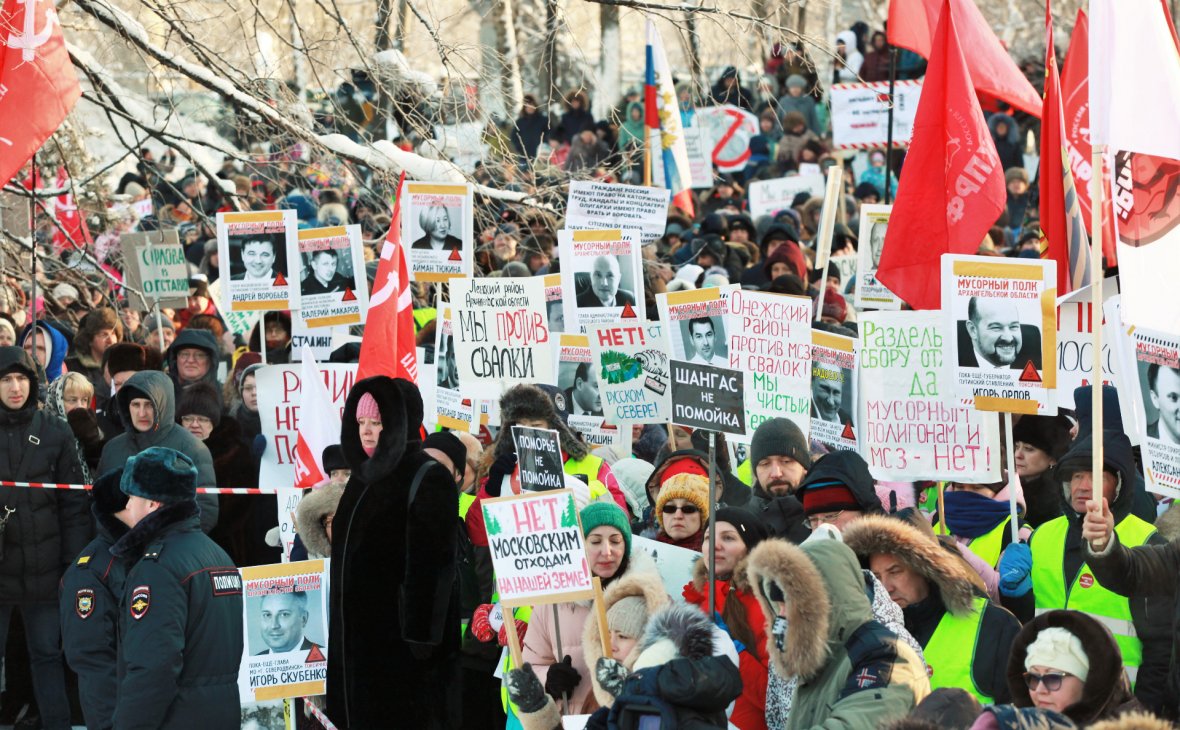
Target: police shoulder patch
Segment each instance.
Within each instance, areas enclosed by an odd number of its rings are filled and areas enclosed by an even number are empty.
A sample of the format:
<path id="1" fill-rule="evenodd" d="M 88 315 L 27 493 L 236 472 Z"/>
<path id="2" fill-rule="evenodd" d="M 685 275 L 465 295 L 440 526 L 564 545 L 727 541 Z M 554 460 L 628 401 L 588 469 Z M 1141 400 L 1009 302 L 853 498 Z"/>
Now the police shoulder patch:
<path id="1" fill-rule="evenodd" d="M 229 569 L 210 570 L 209 574 L 211 579 L 212 592 L 214 596 L 241 595 L 242 591 L 241 575 L 235 570 Z"/>
<path id="2" fill-rule="evenodd" d="M 76 591 L 75 608 L 76 613 L 80 619 L 85 620 L 92 614 L 95 606 L 95 595 L 92 589 L 83 588 Z"/>
<path id="3" fill-rule="evenodd" d="M 135 587 L 131 593 L 131 598 L 129 608 L 131 617 L 137 621 L 143 618 L 149 610 L 151 597 L 150 592 L 150 586 L 143 585 Z"/>
<path id="4" fill-rule="evenodd" d="M 87 566 L 91 559 L 91 555 L 81 555 L 77 560 L 77 566 Z"/>

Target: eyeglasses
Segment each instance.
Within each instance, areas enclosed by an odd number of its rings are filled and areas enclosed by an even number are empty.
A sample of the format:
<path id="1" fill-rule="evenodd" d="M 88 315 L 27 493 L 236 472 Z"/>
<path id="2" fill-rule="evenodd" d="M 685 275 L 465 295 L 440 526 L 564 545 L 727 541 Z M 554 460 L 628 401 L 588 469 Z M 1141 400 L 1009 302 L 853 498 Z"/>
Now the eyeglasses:
<path id="1" fill-rule="evenodd" d="M 833 513 L 820 514 L 811 516 L 804 519 L 802 523 L 804 527 L 813 530 L 822 524 L 832 524 L 836 522 L 845 510 L 841 510 Z"/>
<path id="2" fill-rule="evenodd" d="M 692 504 L 680 506 L 669 504 L 665 504 L 662 508 L 662 513 L 668 515 L 674 514 L 679 511 L 686 515 L 696 514 L 700 511 L 698 507 Z"/>
<path id="3" fill-rule="evenodd" d="M 197 415 L 186 415 L 181 417 L 180 421 L 183 426 L 191 426 L 195 425 L 208 426 L 212 426 L 212 420 L 208 417 Z"/>
<path id="4" fill-rule="evenodd" d="M 1030 672 L 1024 672 L 1023 677 L 1028 688 L 1031 691 L 1035 690 L 1038 684 L 1043 684 L 1048 691 L 1053 692 L 1059 690 L 1065 677 L 1073 675 L 1067 673 L 1057 672 L 1041 674 Z"/>
<path id="5" fill-rule="evenodd" d="M 177 360 L 195 361 L 204 362 L 209 360 L 209 354 L 201 350 L 191 349 L 180 350 L 177 354 Z"/>

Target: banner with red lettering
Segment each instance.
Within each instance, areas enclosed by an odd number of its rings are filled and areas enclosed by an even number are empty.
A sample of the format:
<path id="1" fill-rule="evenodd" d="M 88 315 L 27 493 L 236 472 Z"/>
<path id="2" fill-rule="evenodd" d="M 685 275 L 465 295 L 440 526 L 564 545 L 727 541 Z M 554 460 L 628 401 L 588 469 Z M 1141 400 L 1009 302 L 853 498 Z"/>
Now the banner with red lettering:
<path id="1" fill-rule="evenodd" d="M 257 373 L 258 402 L 262 433 L 266 438 L 266 447 L 261 459 L 258 484 L 263 488 L 289 487 L 296 482 L 296 448 L 303 400 L 300 363 L 288 365 L 272 365 L 261 368 Z M 319 366 L 333 408 L 342 413 L 348 392 L 355 380 L 357 365 L 326 363 Z"/>
<path id="2" fill-rule="evenodd" d="M 626 425 L 670 422 L 671 412 L 669 348 L 662 322 L 601 325 L 590 327 L 588 338 L 591 354 L 591 366 L 596 371 L 604 418 L 608 424 Z"/>

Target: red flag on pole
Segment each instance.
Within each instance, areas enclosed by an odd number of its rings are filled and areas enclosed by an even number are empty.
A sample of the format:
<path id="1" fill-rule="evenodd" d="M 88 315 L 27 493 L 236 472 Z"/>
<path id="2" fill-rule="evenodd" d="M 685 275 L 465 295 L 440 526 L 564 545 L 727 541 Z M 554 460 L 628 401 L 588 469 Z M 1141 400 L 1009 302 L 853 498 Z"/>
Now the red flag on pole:
<path id="1" fill-rule="evenodd" d="M 53 3 L 49 0 L 4 0 L 0 13 L 0 184 L 13 178 L 62 122 L 81 94 L 77 78 L 67 52 Z"/>
<path id="2" fill-rule="evenodd" d="M 357 379 L 380 375 L 417 382 L 417 366 L 415 344 L 415 332 L 408 272 L 401 240 L 401 193 L 405 177 L 404 172 L 399 179 L 394 201 L 390 227 L 382 251 L 374 281 L 360 354 Z"/>
<path id="3" fill-rule="evenodd" d="M 59 166 L 55 186 L 67 191 L 56 198 L 53 209 L 59 227 L 55 227 L 53 237 L 54 251 L 60 254 L 66 248 L 82 249 L 93 243 L 85 218 L 78 207 L 71 184 L 70 177 L 64 166 Z"/>
<path id="4" fill-rule="evenodd" d="M 915 309 L 936 309 L 940 307 L 940 256 L 945 253 L 973 254 L 1006 205 L 1003 171 L 971 82 L 951 12 L 942 12 L 934 39 L 929 68 L 915 118 L 911 147 L 903 167 L 876 278 Z M 944 8 L 950 6 L 951 0 L 944 0 Z"/>
<path id="5" fill-rule="evenodd" d="M 1041 256 L 1057 261 L 1057 296 L 1090 285 L 1089 243 L 1069 160 L 1069 154 L 1064 142 L 1065 126 L 1062 108 L 1060 79 L 1057 69 L 1051 11 L 1048 0 L 1046 0 L 1046 74 L 1040 162 L 1038 171 L 1041 238 Z"/>
<path id="6" fill-rule="evenodd" d="M 972 0 L 952 0 L 951 5 L 959 35 L 961 46 L 971 49 L 968 64 L 971 79 L 976 91 L 983 95 L 996 98 L 1037 117 L 1041 116 L 1041 100 L 1032 85 L 1019 69 Z M 889 43 L 912 51 L 933 62 L 934 38 L 944 0 L 890 0 L 887 30 Z"/>

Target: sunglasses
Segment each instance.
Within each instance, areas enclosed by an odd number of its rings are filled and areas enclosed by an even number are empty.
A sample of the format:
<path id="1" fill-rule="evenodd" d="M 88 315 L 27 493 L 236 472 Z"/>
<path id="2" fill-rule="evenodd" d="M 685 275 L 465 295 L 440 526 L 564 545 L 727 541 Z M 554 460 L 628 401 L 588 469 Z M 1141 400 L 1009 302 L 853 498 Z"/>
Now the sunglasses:
<path id="1" fill-rule="evenodd" d="M 1068 676 L 1073 676 L 1066 673 L 1057 672 L 1051 673 L 1047 673 L 1042 675 L 1031 672 L 1024 672 L 1023 677 L 1028 688 L 1031 691 L 1035 690 L 1038 684 L 1043 684 L 1046 689 L 1051 692 L 1059 690 L 1062 684 L 1063 679 Z"/>
<path id="2" fill-rule="evenodd" d="M 679 511 L 687 515 L 695 514 L 700 511 L 698 507 L 692 504 L 680 506 L 676 506 L 669 504 L 665 504 L 662 509 L 662 513 L 668 515 L 673 514 Z"/>

